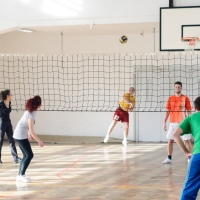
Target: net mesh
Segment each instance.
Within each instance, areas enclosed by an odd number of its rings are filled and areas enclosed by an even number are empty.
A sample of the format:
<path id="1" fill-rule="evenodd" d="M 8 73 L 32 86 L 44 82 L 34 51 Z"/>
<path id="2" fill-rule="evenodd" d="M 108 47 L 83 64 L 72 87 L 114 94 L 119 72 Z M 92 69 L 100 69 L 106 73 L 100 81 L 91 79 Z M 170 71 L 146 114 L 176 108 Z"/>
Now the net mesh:
<path id="1" fill-rule="evenodd" d="M 86 55 L 49 56 L 41 55 L 0 55 L 0 86 L 1 90 L 10 89 L 13 95 L 12 106 L 13 110 L 23 110 L 25 102 L 27 99 L 36 95 L 40 95 L 42 99 L 42 105 L 41 110 L 46 111 L 84 111 L 107 112 L 114 111 L 118 105 L 119 101 L 125 92 L 127 92 L 131 86 L 136 89 L 135 95 L 136 101 L 136 112 L 160 112 L 165 111 L 165 105 L 169 96 L 174 94 L 174 82 L 179 81 L 183 82 L 183 94 L 187 95 L 192 102 L 199 94 L 200 85 L 199 79 L 200 75 L 199 66 L 200 56 L 197 52 L 189 53 L 183 52 L 181 53 L 149 54 L 134 54 Z"/>

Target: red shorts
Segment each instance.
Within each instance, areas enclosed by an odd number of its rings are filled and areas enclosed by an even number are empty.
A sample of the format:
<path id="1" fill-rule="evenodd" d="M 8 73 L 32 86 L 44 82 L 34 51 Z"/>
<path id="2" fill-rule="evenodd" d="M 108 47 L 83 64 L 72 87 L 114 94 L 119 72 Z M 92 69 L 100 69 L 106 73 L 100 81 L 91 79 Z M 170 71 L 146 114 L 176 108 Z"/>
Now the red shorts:
<path id="1" fill-rule="evenodd" d="M 114 114 L 113 119 L 114 120 L 124 122 L 129 122 L 129 113 L 128 112 L 121 109 L 122 108 L 117 108 Z"/>

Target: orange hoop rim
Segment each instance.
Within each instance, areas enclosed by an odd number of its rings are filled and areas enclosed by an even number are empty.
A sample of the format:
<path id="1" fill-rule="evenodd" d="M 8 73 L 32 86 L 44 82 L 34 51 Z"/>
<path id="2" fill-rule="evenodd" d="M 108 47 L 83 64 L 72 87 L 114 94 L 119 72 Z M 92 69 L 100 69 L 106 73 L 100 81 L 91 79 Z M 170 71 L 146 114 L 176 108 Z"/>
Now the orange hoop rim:
<path id="1" fill-rule="evenodd" d="M 194 50 L 195 47 L 197 42 L 199 39 L 198 37 L 185 37 L 181 38 L 181 41 L 185 43 L 187 46 L 185 49 L 190 50 Z"/>
<path id="2" fill-rule="evenodd" d="M 200 39 L 197 37 L 184 37 L 180 39 L 183 41 L 198 41 Z"/>

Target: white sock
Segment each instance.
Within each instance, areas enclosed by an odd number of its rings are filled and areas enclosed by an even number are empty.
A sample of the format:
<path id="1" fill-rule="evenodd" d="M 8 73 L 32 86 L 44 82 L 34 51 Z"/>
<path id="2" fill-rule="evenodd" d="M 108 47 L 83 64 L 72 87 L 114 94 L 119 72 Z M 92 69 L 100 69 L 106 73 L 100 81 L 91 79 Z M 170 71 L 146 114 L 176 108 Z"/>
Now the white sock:
<path id="1" fill-rule="evenodd" d="M 127 141 L 126 134 L 124 131 L 124 141 Z"/>

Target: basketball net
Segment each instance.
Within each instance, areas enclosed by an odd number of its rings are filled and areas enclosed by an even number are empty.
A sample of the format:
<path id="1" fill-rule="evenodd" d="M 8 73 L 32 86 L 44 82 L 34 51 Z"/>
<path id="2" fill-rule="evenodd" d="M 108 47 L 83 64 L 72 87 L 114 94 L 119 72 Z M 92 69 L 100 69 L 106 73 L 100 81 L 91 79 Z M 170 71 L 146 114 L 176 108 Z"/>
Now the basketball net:
<path id="1" fill-rule="evenodd" d="M 182 43 L 183 42 L 185 52 L 186 51 L 194 51 L 196 44 L 199 40 L 199 38 L 197 37 L 183 37 L 185 38 L 181 38 Z"/>

